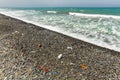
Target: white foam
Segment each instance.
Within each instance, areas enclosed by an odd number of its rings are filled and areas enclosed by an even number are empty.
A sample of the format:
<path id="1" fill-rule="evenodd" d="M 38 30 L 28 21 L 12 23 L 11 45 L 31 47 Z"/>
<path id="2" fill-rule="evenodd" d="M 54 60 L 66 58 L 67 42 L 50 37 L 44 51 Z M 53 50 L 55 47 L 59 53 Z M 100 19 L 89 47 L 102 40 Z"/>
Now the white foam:
<path id="1" fill-rule="evenodd" d="M 65 35 L 78 39 L 83 40 L 83 41 L 91 43 L 96 45 L 99 46 L 107 48 L 113 50 L 120 52 L 120 48 L 115 46 L 116 45 L 110 45 L 100 40 L 92 39 L 86 37 L 86 36 L 79 34 L 79 35 L 76 33 L 71 33 L 63 30 L 57 27 L 55 27 L 48 25 L 44 25 L 40 23 L 33 21 L 27 20 L 23 18 L 16 16 L 15 15 L 17 14 L 12 15 L 6 12 L 0 12 L 2 14 L 15 18 L 21 20 L 25 22 L 34 24 L 41 27 L 48 29 L 52 31 L 58 32 Z"/>
<path id="2" fill-rule="evenodd" d="M 112 26 L 112 32 L 115 34 L 120 35 L 120 32 L 116 31 L 117 30 L 115 26 Z"/>
<path id="3" fill-rule="evenodd" d="M 47 13 L 54 13 L 54 14 L 58 12 L 54 11 L 47 11 Z"/>
<path id="4" fill-rule="evenodd" d="M 69 15 L 78 16 L 93 17 L 94 18 L 98 17 L 111 18 L 120 19 L 120 16 L 107 15 L 95 14 L 85 14 L 81 13 L 69 12 Z"/>

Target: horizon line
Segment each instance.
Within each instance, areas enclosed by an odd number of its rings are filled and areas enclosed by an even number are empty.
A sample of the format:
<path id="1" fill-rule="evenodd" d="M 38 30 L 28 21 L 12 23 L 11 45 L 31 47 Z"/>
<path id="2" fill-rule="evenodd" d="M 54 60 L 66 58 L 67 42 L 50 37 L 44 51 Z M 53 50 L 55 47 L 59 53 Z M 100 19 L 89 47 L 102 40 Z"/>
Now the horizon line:
<path id="1" fill-rule="evenodd" d="M 120 8 L 120 6 L 104 6 L 106 7 L 98 6 L 50 6 L 46 7 L 44 6 L 12 6 L 14 7 L 10 6 L 12 7 L 9 6 L 7 7 L 0 7 L 1 8 Z"/>

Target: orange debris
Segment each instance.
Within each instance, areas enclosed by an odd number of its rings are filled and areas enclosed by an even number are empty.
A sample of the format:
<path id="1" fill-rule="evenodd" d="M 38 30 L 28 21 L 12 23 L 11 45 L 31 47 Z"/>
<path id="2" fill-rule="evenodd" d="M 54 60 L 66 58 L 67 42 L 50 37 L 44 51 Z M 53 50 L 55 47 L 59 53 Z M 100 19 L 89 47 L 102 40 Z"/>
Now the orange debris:
<path id="1" fill-rule="evenodd" d="M 80 64 L 80 67 L 84 69 L 84 70 L 88 69 L 88 67 L 82 64 Z"/>

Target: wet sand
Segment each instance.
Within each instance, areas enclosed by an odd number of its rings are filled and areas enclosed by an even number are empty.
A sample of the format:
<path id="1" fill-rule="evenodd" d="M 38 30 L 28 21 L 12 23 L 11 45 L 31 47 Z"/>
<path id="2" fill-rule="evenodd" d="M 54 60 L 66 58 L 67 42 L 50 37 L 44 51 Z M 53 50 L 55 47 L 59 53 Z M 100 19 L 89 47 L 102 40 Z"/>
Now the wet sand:
<path id="1" fill-rule="evenodd" d="M 79 40 L 51 31 L 32 24 L 26 23 L 22 21 L 0 14 L 0 80 L 120 80 L 120 52 L 118 52 L 104 48 L 95 45 Z"/>

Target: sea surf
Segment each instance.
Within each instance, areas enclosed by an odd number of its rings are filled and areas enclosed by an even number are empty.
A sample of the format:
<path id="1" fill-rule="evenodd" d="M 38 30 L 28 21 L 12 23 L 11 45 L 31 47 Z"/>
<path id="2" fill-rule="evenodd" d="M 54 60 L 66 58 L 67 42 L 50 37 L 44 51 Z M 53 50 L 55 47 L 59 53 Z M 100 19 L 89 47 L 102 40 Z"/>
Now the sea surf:
<path id="1" fill-rule="evenodd" d="M 71 37 L 85 41 L 93 44 L 120 52 L 120 8 L 1 8 L 0 11 L 0 13 L 4 14 L 11 17 L 19 19 L 28 23 L 31 23 L 47 29 L 49 29 L 53 31 L 58 32 Z"/>

